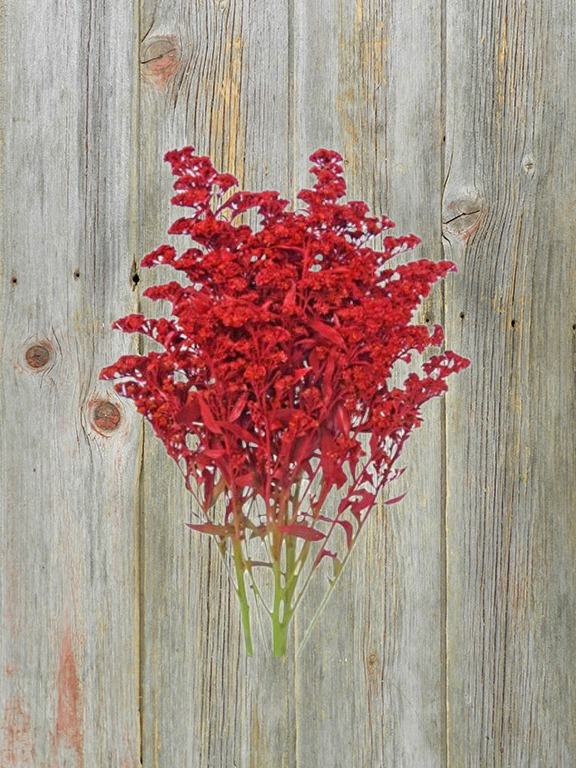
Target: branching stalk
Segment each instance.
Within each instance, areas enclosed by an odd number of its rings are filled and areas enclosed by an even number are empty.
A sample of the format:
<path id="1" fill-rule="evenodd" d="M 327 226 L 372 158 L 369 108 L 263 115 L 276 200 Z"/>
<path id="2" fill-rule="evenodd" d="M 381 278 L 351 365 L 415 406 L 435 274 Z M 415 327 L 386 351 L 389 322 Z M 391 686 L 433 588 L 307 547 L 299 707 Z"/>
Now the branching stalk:
<path id="1" fill-rule="evenodd" d="M 240 604 L 241 610 L 241 618 L 244 636 L 247 655 L 252 657 L 253 653 L 253 647 L 251 635 L 250 616 L 250 609 L 245 586 L 244 575 L 246 568 L 243 557 L 242 550 L 242 544 L 240 538 L 233 537 L 233 552 L 236 571 L 237 584 L 236 589 Z"/>

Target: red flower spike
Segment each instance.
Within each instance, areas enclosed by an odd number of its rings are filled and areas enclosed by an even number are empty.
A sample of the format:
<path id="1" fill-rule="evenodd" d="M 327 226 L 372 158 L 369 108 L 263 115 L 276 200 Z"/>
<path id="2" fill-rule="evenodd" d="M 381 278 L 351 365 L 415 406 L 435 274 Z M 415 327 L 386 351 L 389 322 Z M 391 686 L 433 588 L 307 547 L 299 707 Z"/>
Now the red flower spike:
<path id="1" fill-rule="evenodd" d="M 442 328 L 413 325 L 412 315 L 435 282 L 457 268 L 452 262 L 417 259 L 393 268 L 391 259 L 418 246 L 416 235 L 383 236 L 379 251 L 366 244 L 395 226 L 386 216 L 371 217 L 364 201 L 341 202 L 346 190 L 341 154 L 321 148 L 310 157 L 315 184 L 297 195 L 304 208 L 295 211 L 275 192 L 235 192 L 223 201 L 224 194 L 238 183 L 234 175 L 216 172 L 209 158 L 196 155 L 192 146 L 166 154 L 175 178 L 173 204 L 187 208 L 186 217 L 175 220 L 168 233 L 189 236 L 193 242 L 179 257 L 171 245 L 161 245 L 142 259 L 142 267 L 168 265 L 183 273 L 189 282 L 151 286 L 142 295 L 154 301 L 170 301 L 173 317 L 155 320 L 138 313 L 120 319 L 112 326 L 125 332 L 146 334 L 161 346 L 146 356 L 126 355 L 101 372 L 101 378 L 114 380 L 117 393 L 134 401 L 178 465 L 195 500 L 199 522 L 186 524 L 193 530 L 216 537 L 220 552 L 233 563 L 247 651 L 252 652 L 247 578 L 258 601 L 263 599 L 252 567 L 265 564 L 275 572 L 275 605 L 265 607 L 272 619 L 274 655 L 283 655 L 291 618 L 313 573 L 332 561 L 327 573 L 330 592 L 383 488 L 403 473 L 395 466 L 408 436 L 422 423 L 422 405 L 447 391 L 447 377 L 465 368 L 470 362 L 450 351 L 431 356 L 418 373 L 411 373 L 401 387 L 392 388 L 388 381 L 397 361 L 408 361 L 443 342 Z M 261 220 L 257 229 L 235 222 L 238 216 L 253 211 Z M 383 503 L 399 503 L 403 494 Z"/>

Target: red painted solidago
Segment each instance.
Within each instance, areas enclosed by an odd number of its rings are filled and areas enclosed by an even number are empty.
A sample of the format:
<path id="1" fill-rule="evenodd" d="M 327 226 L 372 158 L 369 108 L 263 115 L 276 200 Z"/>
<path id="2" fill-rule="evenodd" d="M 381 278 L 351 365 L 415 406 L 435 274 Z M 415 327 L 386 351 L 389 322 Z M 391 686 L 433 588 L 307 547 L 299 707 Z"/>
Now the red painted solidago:
<path id="1" fill-rule="evenodd" d="M 171 265 L 188 279 L 148 288 L 143 296 L 172 304 L 172 319 L 151 319 L 136 313 L 115 322 L 114 328 L 151 337 L 162 349 L 143 356 L 127 355 L 102 371 L 101 378 L 117 380 L 116 392 L 133 400 L 178 465 L 195 500 L 197 520 L 189 527 L 216 538 L 221 553 L 233 563 L 247 652 L 252 655 L 250 611 L 254 605 L 271 619 L 274 656 L 285 654 L 289 623 L 313 574 L 329 565 L 327 598 L 383 488 L 402 472 L 396 465 L 409 434 L 421 424 L 423 403 L 447 391 L 447 377 L 470 363 L 450 350 L 433 356 L 396 388 L 389 383 L 394 364 L 443 343 L 442 328 L 411 324 L 412 315 L 435 281 L 456 268 L 451 262 L 418 260 L 394 267 L 390 260 L 420 243 L 416 236 L 382 237 L 382 250 L 373 250 L 365 244 L 394 225 L 387 217 L 371 217 L 365 202 L 341 202 L 346 188 L 339 154 L 321 149 L 311 155 L 314 188 L 298 193 L 304 209 L 292 211 L 276 192 L 224 194 L 238 182 L 232 175 L 217 173 L 209 160 L 188 147 L 165 155 L 176 177 L 173 204 L 188 208 L 188 216 L 175 221 L 168 233 L 188 236 L 196 245 L 178 255 L 172 246 L 162 245 L 144 258 L 141 266 Z M 258 213 L 261 226 L 255 231 L 236 219 L 250 210 Z"/>

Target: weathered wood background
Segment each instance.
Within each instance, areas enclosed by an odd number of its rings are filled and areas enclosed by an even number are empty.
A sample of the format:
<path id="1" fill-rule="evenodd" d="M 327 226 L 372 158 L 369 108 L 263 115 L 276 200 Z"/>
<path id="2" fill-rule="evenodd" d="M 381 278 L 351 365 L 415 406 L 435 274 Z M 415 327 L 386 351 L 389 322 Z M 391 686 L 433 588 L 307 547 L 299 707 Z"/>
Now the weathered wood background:
<path id="1" fill-rule="evenodd" d="M 576 278 L 576 161 L 576 5 L 568 0 L 420 0 L 123 0 L 3 0 L 0 4 L 0 434 L 1 512 L 0 768 L 438 768 L 566 768 L 576 765 Z M 432 403 L 406 457 L 408 497 L 373 518 L 351 564 L 301 656 L 293 656 L 310 615 L 297 617 L 287 658 L 245 657 L 236 603 L 214 546 L 185 528 L 191 506 L 176 468 L 130 407 L 97 378 L 100 368 L 130 350 L 135 340 L 110 330 L 111 321 L 139 306 L 147 276 L 134 268 L 143 254 L 163 241 L 173 215 L 168 202 L 172 177 L 161 159 L 165 151 L 191 143 L 251 189 L 274 188 L 289 196 L 307 183 L 308 154 L 322 145 L 345 155 L 350 194 L 422 237 L 421 256 L 454 258 L 459 268 L 422 308 L 422 319 L 446 324 L 448 346 L 472 359 L 472 367 L 452 381 L 447 399 Z"/>

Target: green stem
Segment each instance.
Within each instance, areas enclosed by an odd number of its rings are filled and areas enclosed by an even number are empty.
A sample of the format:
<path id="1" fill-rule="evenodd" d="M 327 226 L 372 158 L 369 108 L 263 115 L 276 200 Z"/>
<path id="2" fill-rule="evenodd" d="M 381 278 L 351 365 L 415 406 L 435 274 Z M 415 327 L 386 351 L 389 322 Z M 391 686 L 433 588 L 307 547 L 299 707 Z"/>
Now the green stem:
<path id="1" fill-rule="evenodd" d="M 233 537 L 233 551 L 236 570 L 237 582 L 237 592 L 240 603 L 241 611 L 241 617 L 247 655 L 252 657 L 253 653 L 253 648 L 251 635 L 250 618 L 250 610 L 245 586 L 244 573 L 246 569 L 242 553 L 242 544 L 240 539 Z"/>
<path id="2" fill-rule="evenodd" d="M 288 630 L 292 614 L 290 607 L 290 600 L 288 597 L 286 589 L 282 587 L 282 576 L 279 563 L 274 563 L 275 584 L 274 603 L 272 614 L 273 640 L 273 654 L 276 659 L 285 655 L 287 644 Z"/>
<path id="3" fill-rule="evenodd" d="M 282 657 L 286 651 L 289 626 L 294 612 L 293 599 L 298 579 L 296 572 L 298 564 L 296 556 L 296 541 L 294 536 L 284 536 L 280 546 L 280 554 L 277 560 L 273 563 L 274 573 L 274 603 L 271 615 L 273 630 L 273 649 L 274 657 Z M 285 575 L 281 569 L 281 547 L 285 546 Z"/>

